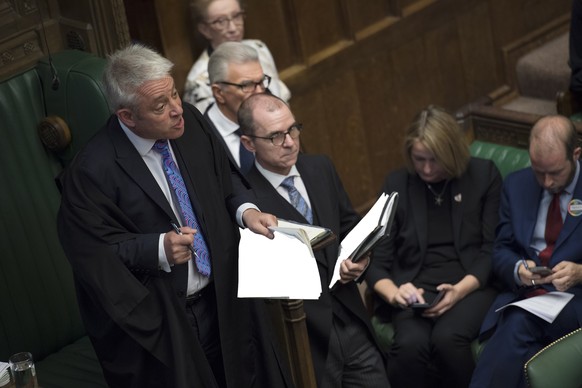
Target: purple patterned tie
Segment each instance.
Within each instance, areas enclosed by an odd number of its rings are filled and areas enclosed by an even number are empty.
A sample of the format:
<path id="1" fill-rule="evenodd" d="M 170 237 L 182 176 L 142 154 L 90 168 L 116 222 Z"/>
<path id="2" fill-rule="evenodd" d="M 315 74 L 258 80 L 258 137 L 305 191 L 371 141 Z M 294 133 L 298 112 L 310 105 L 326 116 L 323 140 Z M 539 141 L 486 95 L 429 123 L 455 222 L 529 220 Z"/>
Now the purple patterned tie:
<path id="1" fill-rule="evenodd" d="M 283 180 L 283 181 L 280 185 L 285 188 L 288 192 L 290 197 L 291 203 L 298 211 L 298 212 L 302 214 L 309 224 L 313 224 L 313 219 L 312 212 L 304 198 L 296 188 L 294 184 L 294 176 L 289 176 Z"/>
<path id="2" fill-rule="evenodd" d="M 194 236 L 195 262 L 199 272 L 206 277 L 210 276 L 211 270 L 209 252 L 200 227 L 192 207 L 191 202 L 182 177 L 170 153 L 167 140 L 157 140 L 153 147 L 154 150 L 160 153 L 162 157 L 163 167 L 166 177 L 174 193 L 185 221 L 188 226 L 198 231 Z"/>

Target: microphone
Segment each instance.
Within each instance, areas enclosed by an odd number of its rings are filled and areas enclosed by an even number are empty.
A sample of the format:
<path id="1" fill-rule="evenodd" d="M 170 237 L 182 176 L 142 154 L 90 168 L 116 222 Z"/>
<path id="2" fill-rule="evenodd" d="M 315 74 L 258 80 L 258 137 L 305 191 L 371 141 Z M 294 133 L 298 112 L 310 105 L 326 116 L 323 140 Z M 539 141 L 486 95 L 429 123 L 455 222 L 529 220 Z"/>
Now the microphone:
<path id="1" fill-rule="evenodd" d="M 60 79 L 57 71 L 52 61 L 52 57 L 48 43 L 46 33 L 44 22 L 41 11 L 41 9 L 38 5 L 38 1 L 36 0 L 36 3 L 39 14 L 40 22 L 43 33 L 44 41 L 48 55 L 48 59 L 50 70 L 52 76 L 51 87 L 53 91 L 57 91 L 60 86 Z"/>
<path id="2" fill-rule="evenodd" d="M 49 63 L 51 71 L 52 79 L 52 81 L 51 86 L 52 90 L 56 91 L 59 89 L 60 85 L 60 79 L 58 75 L 58 73 L 52 62 L 52 58 L 49 53 Z"/>

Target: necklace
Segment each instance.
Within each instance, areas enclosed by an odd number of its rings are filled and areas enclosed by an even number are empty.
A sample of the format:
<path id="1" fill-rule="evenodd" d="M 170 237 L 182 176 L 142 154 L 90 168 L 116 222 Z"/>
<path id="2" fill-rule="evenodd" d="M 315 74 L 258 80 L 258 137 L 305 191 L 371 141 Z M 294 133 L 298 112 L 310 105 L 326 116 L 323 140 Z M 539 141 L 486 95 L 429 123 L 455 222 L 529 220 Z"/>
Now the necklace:
<path id="1" fill-rule="evenodd" d="M 435 198 L 435 203 L 437 206 L 441 206 L 443 202 L 443 196 L 449 182 L 450 181 L 446 180 L 440 193 L 437 194 L 430 184 L 427 183 L 427 187 L 434 196 Z"/>

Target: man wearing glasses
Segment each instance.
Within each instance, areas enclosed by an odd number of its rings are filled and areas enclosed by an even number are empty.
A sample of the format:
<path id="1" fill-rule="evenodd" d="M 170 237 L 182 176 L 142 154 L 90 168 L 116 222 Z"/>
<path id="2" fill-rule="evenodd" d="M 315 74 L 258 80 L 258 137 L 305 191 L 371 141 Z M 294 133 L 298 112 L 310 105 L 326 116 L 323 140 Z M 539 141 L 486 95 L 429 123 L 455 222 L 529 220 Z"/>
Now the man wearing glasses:
<path id="1" fill-rule="evenodd" d="M 241 42 L 257 51 L 260 63 L 266 73 L 273 78 L 270 87 L 271 92 L 287 101 L 291 98 L 290 90 L 279 78 L 274 59 L 266 44 L 260 40 L 252 39 L 244 39 L 244 29 L 245 11 L 241 7 L 240 0 L 190 0 L 190 6 L 192 19 L 198 31 L 208 43 L 207 49 L 203 51 L 190 70 L 184 88 L 184 95 L 183 100 L 194 105 L 203 113 L 214 101 L 209 80 L 208 69 L 209 56 L 224 42 Z"/>
<path id="2" fill-rule="evenodd" d="M 317 225 L 331 229 L 341 240 L 359 220 L 332 162 L 326 156 L 299 154 L 301 127 L 284 101 L 275 96 L 264 93 L 250 96 L 242 103 L 237 118 L 243 133 L 241 140 L 247 149 L 255 153 L 255 163 L 246 176 L 256 195 L 256 204 L 262 209 L 282 219 Z M 343 262 L 340 269 L 341 281 L 330 291 L 329 286 L 340 246 L 337 242 L 315 253 L 321 280 L 322 292 L 319 300 L 305 300 L 304 304 L 311 350 L 318 387 L 322 388 L 333 387 L 353 388 L 358 387 L 389 387 L 385 366 L 385 361 L 379 348 L 355 281 L 359 279 L 368 264 L 368 259 L 353 263 L 349 260 Z"/>
<path id="3" fill-rule="evenodd" d="M 227 150 L 232 163 L 245 173 L 250 169 L 254 160 L 254 155 L 241 145 L 239 126 L 237 122 L 237 112 L 242 102 L 251 95 L 267 91 L 271 81 L 271 77 L 263 72 L 256 50 L 242 43 L 234 42 L 225 42 L 214 51 L 210 59 L 208 69 L 212 91 L 216 102 L 204 113 Z"/>

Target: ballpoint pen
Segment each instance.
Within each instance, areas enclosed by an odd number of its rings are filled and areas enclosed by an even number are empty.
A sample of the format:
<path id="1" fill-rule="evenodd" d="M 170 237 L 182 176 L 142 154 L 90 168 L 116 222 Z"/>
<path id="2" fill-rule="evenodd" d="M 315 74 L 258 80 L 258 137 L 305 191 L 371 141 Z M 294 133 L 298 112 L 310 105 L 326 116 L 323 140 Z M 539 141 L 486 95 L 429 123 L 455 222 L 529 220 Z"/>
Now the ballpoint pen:
<path id="1" fill-rule="evenodd" d="M 171 222 L 171 225 L 174 231 L 179 235 L 183 235 L 183 233 L 181 231 L 180 227 L 179 227 L 173 222 Z M 189 245 L 188 247 L 195 257 L 196 256 L 198 259 L 198 256 L 192 245 Z"/>

